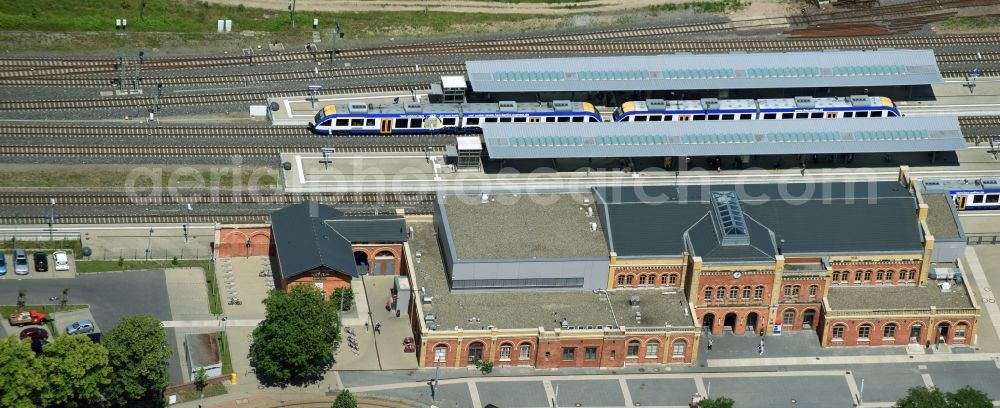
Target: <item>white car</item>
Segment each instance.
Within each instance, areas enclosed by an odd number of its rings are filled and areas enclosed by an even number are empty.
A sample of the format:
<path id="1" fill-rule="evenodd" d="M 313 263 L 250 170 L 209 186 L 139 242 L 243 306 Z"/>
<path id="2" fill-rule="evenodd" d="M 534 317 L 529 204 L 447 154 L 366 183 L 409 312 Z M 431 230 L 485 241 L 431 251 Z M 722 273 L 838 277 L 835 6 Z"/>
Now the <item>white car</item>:
<path id="1" fill-rule="evenodd" d="M 55 261 L 55 271 L 64 271 L 69 270 L 69 266 L 68 257 L 65 251 L 57 251 L 53 253 L 53 257 Z"/>

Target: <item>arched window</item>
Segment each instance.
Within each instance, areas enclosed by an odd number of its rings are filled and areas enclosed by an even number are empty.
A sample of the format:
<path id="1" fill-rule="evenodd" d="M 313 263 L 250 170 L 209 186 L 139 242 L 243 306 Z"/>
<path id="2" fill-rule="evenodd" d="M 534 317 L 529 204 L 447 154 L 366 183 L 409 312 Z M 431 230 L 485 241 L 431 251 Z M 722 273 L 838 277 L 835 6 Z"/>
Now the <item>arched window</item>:
<path id="1" fill-rule="evenodd" d="M 796 313 L 794 309 L 788 309 L 783 312 L 782 326 L 790 326 L 794 325 L 795 315 Z"/>
<path id="2" fill-rule="evenodd" d="M 529 343 L 522 343 L 519 347 L 519 360 L 527 360 L 530 358 L 531 344 Z"/>
<path id="3" fill-rule="evenodd" d="M 663 274 L 665 275 L 661 275 L 660 284 L 662 286 L 666 286 L 668 283 L 669 278 L 667 274 Z"/>
<path id="4" fill-rule="evenodd" d="M 858 339 L 861 340 L 866 340 L 870 339 L 871 325 L 866 323 L 861 325 L 860 325 L 858 329 Z"/>
<path id="5" fill-rule="evenodd" d="M 887 275 L 886 280 L 891 282 L 892 281 L 894 280 L 894 271 L 890 270 L 888 272 L 887 270 Z"/>
<path id="6" fill-rule="evenodd" d="M 376 258 L 395 258 L 395 255 L 391 252 L 386 250 L 382 250 L 375 255 Z"/>
<path id="7" fill-rule="evenodd" d="M 866 282 L 870 282 L 872 277 L 872 271 L 869 270 L 864 272 L 864 276 L 863 281 Z"/>
<path id="8" fill-rule="evenodd" d="M 835 271 L 832 275 L 832 281 L 835 282 L 839 281 L 841 273 L 839 271 Z"/>
<path id="9" fill-rule="evenodd" d="M 743 289 L 742 294 L 742 299 L 745 300 L 749 300 L 751 295 L 751 287 L 746 285 Z"/>
<path id="10" fill-rule="evenodd" d="M 623 286 L 625 282 L 625 275 L 618 275 L 617 280 L 617 285 L 619 286 Z"/>
<path id="11" fill-rule="evenodd" d="M 476 363 L 476 361 L 482 360 L 484 347 L 483 343 L 479 342 L 474 342 L 469 345 L 468 350 L 468 356 L 467 363 L 471 365 Z"/>
<path id="12" fill-rule="evenodd" d="M 649 340 L 646 344 L 646 351 L 645 358 L 653 358 L 657 357 L 658 353 L 659 342 L 656 340 Z"/>
<path id="13" fill-rule="evenodd" d="M 668 280 L 669 285 L 673 285 L 672 286 L 677 284 L 677 280 L 678 274 L 669 274 L 669 282 Z"/>
<path id="14" fill-rule="evenodd" d="M 784 295 L 786 298 L 791 297 L 792 293 L 792 289 L 791 285 L 785 285 L 783 289 Z"/>
<path id="15" fill-rule="evenodd" d="M 706 287 L 704 290 L 704 297 L 706 302 L 708 302 L 712 300 L 713 291 L 713 287 Z"/>
<path id="16" fill-rule="evenodd" d="M 811 298 L 815 298 L 817 295 L 818 290 L 818 286 L 816 285 L 810 285 L 809 288 L 808 296 Z"/>
<path id="17" fill-rule="evenodd" d="M 861 271 L 856 271 L 854 275 L 854 281 L 857 282 L 861 281 L 863 272 Z"/>
<path id="18" fill-rule="evenodd" d="M 640 342 L 637 340 L 633 340 L 628 342 L 627 349 L 627 357 L 638 357 L 639 353 Z"/>
<path id="19" fill-rule="evenodd" d="M 739 293 L 739 288 L 734 286 L 735 287 L 730 288 L 730 292 L 729 297 L 730 300 L 734 301 L 736 300 Z"/>
<path id="20" fill-rule="evenodd" d="M 627 275 L 626 278 L 626 284 L 627 286 L 631 286 L 633 283 L 633 275 Z"/>
<path id="21" fill-rule="evenodd" d="M 446 361 L 448 346 L 446 345 L 438 345 L 434 347 L 435 353 L 435 362 L 444 362 Z"/>
<path id="22" fill-rule="evenodd" d="M 835 340 L 843 340 L 845 328 L 845 326 L 841 324 L 838 324 L 832 327 L 832 338 Z"/>
<path id="23" fill-rule="evenodd" d="M 800 293 L 800 285 L 796 285 L 792 287 L 792 296 L 794 297 L 798 297 Z"/>
<path id="24" fill-rule="evenodd" d="M 876 276 L 876 280 L 877 282 L 881 282 L 884 280 L 884 276 L 885 272 L 882 270 L 878 270 Z"/>
<path id="25" fill-rule="evenodd" d="M 682 339 L 677 339 L 673 344 L 672 356 L 676 357 L 682 357 L 686 355 L 686 341 Z"/>
<path id="26" fill-rule="evenodd" d="M 507 343 L 500 346 L 499 352 L 499 359 L 502 361 L 510 361 L 511 357 L 511 353 L 513 348 L 512 344 Z"/>
<path id="27" fill-rule="evenodd" d="M 764 286 L 756 286 L 754 290 L 754 299 L 757 300 L 762 300 L 764 290 Z"/>
<path id="28" fill-rule="evenodd" d="M 723 301 L 725 298 L 725 287 L 719 286 L 721 287 L 718 287 L 716 295 L 717 301 Z"/>
<path id="29" fill-rule="evenodd" d="M 954 337 L 956 338 L 963 339 L 965 338 L 967 330 L 967 324 L 965 323 L 958 323 L 956 326 Z"/>
<path id="30" fill-rule="evenodd" d="M 889 323 L 884 326 L 883 331 L 883 338 L 886 339 L 894 339 L 896 334 L 897 326 L 895 323 Z"/>
<path id="31" fill-rule="evenodd" d="M 910 270 L 908 276 L 908 280 L 912 281 L 915 280 L 916 272 L 916 270 Z"/>
<path id="32" fill-rule="evenodd" d="M 645 285 L 646 283 L 646 275 L 642 274 L 644 275 L 639 275 L 639 285 Z"/>

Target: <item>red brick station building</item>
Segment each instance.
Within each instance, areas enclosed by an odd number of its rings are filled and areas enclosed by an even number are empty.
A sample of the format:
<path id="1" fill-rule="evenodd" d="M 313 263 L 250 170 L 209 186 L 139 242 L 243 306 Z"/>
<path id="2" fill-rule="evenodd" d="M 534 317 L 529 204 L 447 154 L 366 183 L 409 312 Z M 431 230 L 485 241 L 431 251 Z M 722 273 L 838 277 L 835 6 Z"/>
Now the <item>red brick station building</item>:
<path id="1" fill-rule="evenodd" d="M 823 347 L 928 345 L 972 346 L 981 310 L 960 280 L 931 280 L 935 268 L 960 268 L 955 262 L 965 245 L 954 207 L 946 198 L 921 195 L 903 168 L 899 182 L 710 186 L 595 188 L 583 193 L 511 194 L 439 194 L 434 216 L 383 217 L 348 217 L 327 206 L 304 203 L 273 213 L 273 242 L 284 286 L 311 282 L 327 289 L 346 285 L 362 273 L 406 274 L 414 293 L 409 309 L 420 367 L 466 367 L 482 359 L 500 366 L 613 368 L 636 364 L 693 364 L 702 337 L 763 332 L 768 335 L 813 331 Z"/>

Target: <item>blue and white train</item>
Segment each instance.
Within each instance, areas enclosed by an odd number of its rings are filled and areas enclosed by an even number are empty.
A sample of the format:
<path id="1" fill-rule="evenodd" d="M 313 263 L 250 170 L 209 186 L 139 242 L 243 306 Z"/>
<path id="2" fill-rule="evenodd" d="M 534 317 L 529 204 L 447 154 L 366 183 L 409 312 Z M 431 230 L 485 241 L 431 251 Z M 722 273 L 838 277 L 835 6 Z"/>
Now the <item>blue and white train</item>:
<path id="1" fill-rule="evenodd" d="M 871 97 L 864 94 L 841 98 L 821 98 L 805 97 L 770 99 L 742 99 L 720 100 L 713 98 L 697 100 L 653 100 L 626 102 L 613 113 L 613 120 L 621 122 L 666 121 L 737 120 L 771 120 L 841 118 L 866 118 L 895 117 L 902 116 L 888 97 Z"/>
<path id="2" fill-rule="evenodd" d="M 945 192 L 954 202 L 958 211 L 975 210 L 991 210 L 1000 209 L 1000 179 L 993 177 L 986 177 L 975 179 L 928 179 L 922 180 L 924 191 L 930 193 L 938 193 Z"/>
<path id="3" fill-rule="evenodd" d="M 376 105 L 354 102 L 348 104 L 328 105 L 318 112 L 313 122 L 309 124 L 311 130 L 318 134 L 404 134 L 427 133 L 469 133 L 481 131 L 481 123 L 514 122 L 532 123 L 553 122 L 602 122 L 601 117 L 592 104 L 584 102 L 556 101 L 549 103 L 529 103 L 504 101 L 497 103 L 444 104 L 402 103 Z"/>
<path id="4" fill-rule="evenodd" d="M 481 131 L 481 124 L 495 122 L 555 123 L 576 122 L 603 122 L 602 117 L 592 104 L 586 102 L 554 101 L 550 103 L 530 103 L 504 101 L 497 103 L 448 104 L 402 103 L 374 105 L 356 102 L 326 106 L 318 112 L 309 127 L 316 134 L 403 134 L 426 133 L 472 133 Z M 770 99 L 744 99 L 722 100 L 711 98 L 696 100 L 663 100 L 657 99 L 625 102 L 612 113 L 611 120 L 621 122 L 657 122 L 723 120 L 773 120 L 839 118 L 866 118 L 897 117 L 901 115 L 889 98 L 858 95 L 842 98 L 819 98 L 805 97 Z"/>

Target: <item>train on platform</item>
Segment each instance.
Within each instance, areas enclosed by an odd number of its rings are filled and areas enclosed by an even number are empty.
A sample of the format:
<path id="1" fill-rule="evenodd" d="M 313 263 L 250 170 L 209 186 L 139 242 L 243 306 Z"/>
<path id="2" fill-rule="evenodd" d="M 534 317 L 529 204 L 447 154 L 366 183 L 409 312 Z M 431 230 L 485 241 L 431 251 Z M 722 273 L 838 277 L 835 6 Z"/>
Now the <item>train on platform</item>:
<path id="1" fill-rule="evenodd" d="M 993 177 L 983 177 L 985 178 L 953 180 L 927 179 L 922 183 L 926 191 L 946 191 L 948 196 L 954 201 L 957 210 L 961 211 L 976 210 L 993 210 L 1000 209 L 1000 179 Z"/>
<path id="2" fill-rule="evenodd" d="M 601 115 L 591 103 L 559 100 L 547 103 L 502 101 L 498 103 L 415 103 L 371 104 L 356 102 L 324 106 L 308 126 L 315 134 L 370 134 L 479 133 L 483 123 L 550 123 L 603 122 Z M 877 118 L 902 116 L 890 98 L 884 97 L 856 95 L 847 97 L 816 98 L 806 97 L 767 99 L 739 99 L 721 100 L 714 98 L 695 100 L 669 100 L 655 99 L 625 102 L 612 113 L 611 120 L 618 122 L 669 122 L 717 120 L 782 120 L 832 118 Z"/>

